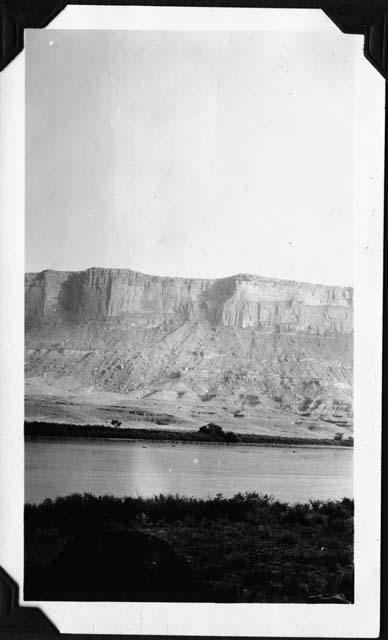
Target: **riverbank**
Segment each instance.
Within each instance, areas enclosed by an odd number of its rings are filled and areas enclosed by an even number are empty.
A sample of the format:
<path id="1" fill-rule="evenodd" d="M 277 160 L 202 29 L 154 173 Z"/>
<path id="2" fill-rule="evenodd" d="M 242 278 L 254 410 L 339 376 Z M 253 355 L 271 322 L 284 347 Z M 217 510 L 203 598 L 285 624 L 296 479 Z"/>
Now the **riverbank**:
<path id="1" fill-rule="evenodd" d="M 250 493 L 237 495 L 229 499 L 219 496 L 208 500 L 162 495 L 149 499 L 105 496 L 75 495 L 25 506 L 25 600 L 67 600 L 227 602 L 333 602 L 344 603 L 353 601 L 353 501 L 349 499 L 293 505 L 276 501 L 265 495 Z"/>
<path id="2" fill-rule="evenodd" d="M 31 440 L 41 438 L 59 439 L 78 438 L 153 441 L 176 443 L 182 443 L 186 442 L 193 443 L 242 444 L 277 446 L 330 446 L 353 447 L 353 440 L 339 440 L 324 438 L 303 438 L 241 433 L 230 431 L 225 432 L 219 427 L 215 429 L 203 427 L 197 431 L 171 430 L 152 429 L 111 427 L 103 425 L 78 425 L 67 423 L 35 421 L 24 421 L 24 433 L 26 438 Z"/>

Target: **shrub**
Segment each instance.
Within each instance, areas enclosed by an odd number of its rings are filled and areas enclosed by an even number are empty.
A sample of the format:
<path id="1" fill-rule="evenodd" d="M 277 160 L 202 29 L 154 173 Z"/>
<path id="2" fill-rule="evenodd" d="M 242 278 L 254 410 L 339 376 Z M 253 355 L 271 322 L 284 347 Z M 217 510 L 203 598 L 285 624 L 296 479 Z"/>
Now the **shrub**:
<path id="1" fill-rule="evenodd" d="M 353 564 L 344 568 L 337 577 L 335 587 L 336 592 L 343 593 L 347 600 L 353 601 L 354 587 L 354 571 Z"/>
<path id="2" fill-rule="evenodd" d="M 216 397 L 216 394 L 207 392 L 207 393 L 204 394 L 200 396 L 200 398 L 202 402 L 207 402 L 211 400 Z"/>
<path id="3" fill-rule="evenodd" d="M 306 523 L 306 517 L 310 510 L 309 504 L 301 504 L 297 503 L 297 504 L 288 507 L 287 511 L 284 513 L 283 518 L 284 521 L 290 524 L 300 524 L 302 525 Z"/>
<path id="4" fill-rule="evenodd" d="M 234 551 L 227 556 L 223 564 L 223 569 L 229 571 L 227 570 L 239 569 L 249 567 L 250 563 L 249 564 L 249 559 L 245 553 L 238 551 Z"/>
<path id="5" fill-rule="evenodd" d="M 239 441 L 238 435 L 232 431 L 229 431 L 225 433 L 225 438 L 226 442 L 231 443 L 235 443 Z"/>
<path id="6" fill-rule="evenodd" d="M 278 542 L 285 544 L 293 545 L 298 544 L 299 540 L 298 536 L 293 532 L 291 531 L 286 531 L 278 538 Z"/>
<path id="7" fill-rule="evenodd" d="M 305 596 L 306 592 L 305 585 L 300 581 L 300 576 L 292 574 L 285 577 L 283 584 L 284 591 L 287 595 L 297 597 L 302 595 Z"/>
<path id="8" fill-rule="evenodd" d="M 268 568 L 264 568 L 253 569 L 246 573 L 246 581 L 249 586 L 258 588 L 268 585 L 271 578 L 271 572 Z"/>

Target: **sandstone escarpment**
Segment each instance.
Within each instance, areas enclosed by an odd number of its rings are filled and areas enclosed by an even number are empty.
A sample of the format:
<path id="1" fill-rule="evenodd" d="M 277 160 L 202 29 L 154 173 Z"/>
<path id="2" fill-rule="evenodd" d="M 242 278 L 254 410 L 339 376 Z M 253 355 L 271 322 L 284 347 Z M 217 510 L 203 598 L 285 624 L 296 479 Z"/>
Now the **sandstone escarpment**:
<path id="1" fill-rule="evenodd" d="M 350 426 L 352 410 L 352 315 L 353 293 L 351 288 L 317 285 L 244 275 L 213 280 L 158 277 L 127 270 L 93 268 L 79 272 L 46 272 L 26 275 L 26 377 L 87 394 L 94 390 L 124 394 L 144 406 L 145 402 L 173 413 L 181 411 L 187 416 L 216 415 L 226 425 L 226 415 L 239 423 L 235 430 L 244 429 L 244 420 L 249 417 L 249 430 L 255 430 L 265 412 L 277 412 L 333 422 L 334 430 L 340 425 Z"/>
<path id="2" fill-rule="evenodd" d="M 168 320 L 180 322 L 206 321 L 215 326 L 254 327 L 265 330 L 321 334 L 332 333 L 347 334 L 352 332 L 352 289 L 286 281 L 242 275 L 214 280 L 158 277 L 128 270 L 92 268 L 81 272 L 62 272 L 48 271 L 26 275 L 26 328 L 44 324 L 67 322 L 80 323 L 91 321 L 103 321 L 116 318 L 124 324 L 156 327 Z"/>

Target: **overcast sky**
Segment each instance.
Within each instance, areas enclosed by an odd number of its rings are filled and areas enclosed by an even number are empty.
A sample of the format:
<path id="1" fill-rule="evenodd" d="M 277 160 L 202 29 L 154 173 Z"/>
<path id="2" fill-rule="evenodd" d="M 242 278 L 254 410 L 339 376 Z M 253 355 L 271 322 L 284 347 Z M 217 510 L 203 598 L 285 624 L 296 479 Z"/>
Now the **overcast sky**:
<path id="1" fill-rule="evenodd" d="M 216 277 L 245 272 L 262 275 L 333 284 L 353 284 L 353 172 L 354 40 L 338 32 L 197 32 L 29 30 L 26 39 L 26 270 L 58 269 L 75 270 L 96 266 L 130 268 L 158 275 Z"/>

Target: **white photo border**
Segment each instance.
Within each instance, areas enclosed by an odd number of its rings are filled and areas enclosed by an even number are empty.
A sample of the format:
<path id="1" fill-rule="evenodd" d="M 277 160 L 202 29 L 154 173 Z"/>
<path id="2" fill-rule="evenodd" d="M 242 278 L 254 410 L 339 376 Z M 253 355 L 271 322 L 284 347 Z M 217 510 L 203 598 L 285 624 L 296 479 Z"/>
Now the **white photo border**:
<path id="1" fill-rule="evenodd" d="M 377 637 L 379 633 L 380 587 L 381 447 L 381 393 L 384 159 L 384 80 L 363 56 L 363 36 L 342 34 L 321 10 L 184 8 L 148 7 L 69 6 L 46 28 L 51 29 L 241 29 L 289 30 L 324 29 L 337 33 L 339 38 L 353 38 L 358 42 L 355 81 L 357 94 L 355 151 L 356 165 L 354 189 L 355 219 L 354 412 L 355 416 L 354 483 L 355 507 L 355 604 L 346 606 L 289 604 L 114 603 L 27 602 L 24 606 L 38 606 L 63 633 L 94 633 L 117 634 L 318 637 Z M 19 585 L 22 593 L 23 573 L 24 441 L 23 436 L 24 381 L 23 376 L 24 309 L 24 51 L 0 75 L 0 172 L 0 357 L 0 564 Z"/>

